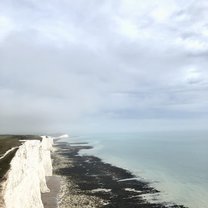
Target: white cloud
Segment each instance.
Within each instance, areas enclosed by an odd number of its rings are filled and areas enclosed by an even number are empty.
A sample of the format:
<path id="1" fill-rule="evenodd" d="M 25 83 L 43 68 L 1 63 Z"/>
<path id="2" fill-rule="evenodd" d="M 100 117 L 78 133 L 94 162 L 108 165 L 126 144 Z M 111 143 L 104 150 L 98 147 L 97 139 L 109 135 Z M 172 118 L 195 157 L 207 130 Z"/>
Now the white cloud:
<path id="1" fill-rule="evenodd" d="M 76 37 L 77 32 L 75 28 L 69 27 L 69 24 L 66 28 L 66 25 L 60 22 L 58 22 L 54 21 L 52 25 L 51 22 L 39 25 L 33 28 L 33 29 L 37 31 L 40 38 L 40 40 L 42 43 L 47 42 L 49 42 L 49 44 L 56 44 L 59 46 L 63 47 L 64 44 L 76 43 L 77 41 L 77 35 Z M 42 41 L 41 38 L 45 40 Z"/>
<path id="2" fill-rule="evenodd" d="M 205 41 L 200 39 L 194 38 L 188 38 L 182 39 L 184 38 L 179 38 L 176 40 L 176 44 L 178 44 L 178 45 L 183 47 L 186 51 L 189 51 L 193 53 L 205 52 L 208 51 L 208 43 Z"/>
<path id="3" fill-rule="evenodd" d="M 5 16 L 1 16 L 0 14 L 0 41 L 3 41 L 4 39 L 5 38 L 10 34 L 15 27 L 14 24 L 11 19 Z"/>
<path id="4" fill-rule="evenodd" d="M 120 34 L 125 36 L 126 38 L 133 39 L 137 39 L 140 34 L 136 24 L 130 21 L 131 20 L 122 19 L 117 17 L 116 20 L 118 26 L 118 30 Z"/>
<path id="5" fill-rule="evenodd" d="M 186 69 L 185 72 L 185 76 L 184 76 L 186 81 L 189 83 L 197 83 L 203 81 L 203 76 L 201 72 L 197 69 L 193 67 Z"/>

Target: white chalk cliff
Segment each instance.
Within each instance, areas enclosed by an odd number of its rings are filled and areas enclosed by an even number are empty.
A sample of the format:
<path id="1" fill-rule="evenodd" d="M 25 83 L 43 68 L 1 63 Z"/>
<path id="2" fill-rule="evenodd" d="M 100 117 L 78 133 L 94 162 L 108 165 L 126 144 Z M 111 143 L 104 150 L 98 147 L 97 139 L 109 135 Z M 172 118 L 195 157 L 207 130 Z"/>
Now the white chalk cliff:
<path id="1" fill-rule="evenodd" d="M 52 166 L 51 155 L 53 140 L 51 137 L 42 136 L 42 141 L 34 140 L 30 140 L 26 141 L 20 146 L 10 164 L 11 165 L 10 169 L 8 173 L 6 182 L 4 186 L 4 196 L 5 208 L 44 208 L 41 199 L 41 193 L 50 191 L 47 186 L 45 176 L 52 176 Z"/>

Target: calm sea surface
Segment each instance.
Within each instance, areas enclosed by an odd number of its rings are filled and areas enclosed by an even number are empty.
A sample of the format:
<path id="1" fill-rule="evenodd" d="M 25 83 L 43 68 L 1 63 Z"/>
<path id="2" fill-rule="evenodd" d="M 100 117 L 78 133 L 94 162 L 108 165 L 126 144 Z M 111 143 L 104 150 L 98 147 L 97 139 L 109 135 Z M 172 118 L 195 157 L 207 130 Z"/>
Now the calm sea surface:
<path id="1" fill-rule="evenodd" d="M 152 185 L 161 191 L 161 195 L 157 198 L 158 200 L 176 202 L 187 206 L 191 208 L 208 208 L 208 132 L 172 132 L 152 133 L 142 133 L 120 134 L 116 133 L 112 134 L 88 134 L 70 138 L 69 140 L 76 142 L 87 141 L 94 146 L 94 149 L 80 152 L 83 154 L 92 154 L 101 158 L 105 161 L 130 170 L 139 177 L 145 180 L 150 181 Z"/>

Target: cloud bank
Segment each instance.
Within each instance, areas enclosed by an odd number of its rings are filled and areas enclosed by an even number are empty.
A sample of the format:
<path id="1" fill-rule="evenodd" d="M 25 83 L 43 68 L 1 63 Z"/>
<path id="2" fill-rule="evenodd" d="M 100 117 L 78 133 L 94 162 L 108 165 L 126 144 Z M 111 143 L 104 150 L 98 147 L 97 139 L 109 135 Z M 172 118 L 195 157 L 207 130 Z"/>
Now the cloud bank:
<path id="1" fill-rule="evenodd" d="M 0 6 L 0 133 L 15 132 L 39 132 L 46 131 L 50 132 L 65 131 L 132 131 L 176 129 L 206 129 L 206 123 L 208 119 L 208 61 L 207 57 L 208 51 L 208 2 L 204 0 L 181 1 L 177 0 L 142 1 L 132 0 L 105 0 L 101 1 L 93 0 L 86 1 L 82 0 L 73 1 L 57 0 L 44 1 L 36 0 L 1 0 Z"/>

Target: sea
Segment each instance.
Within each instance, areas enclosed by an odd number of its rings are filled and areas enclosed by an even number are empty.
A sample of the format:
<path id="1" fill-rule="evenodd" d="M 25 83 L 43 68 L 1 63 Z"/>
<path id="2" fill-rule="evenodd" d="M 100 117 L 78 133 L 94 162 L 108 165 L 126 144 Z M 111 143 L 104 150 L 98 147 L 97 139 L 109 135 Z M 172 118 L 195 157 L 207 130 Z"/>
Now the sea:
<path id="1" fill-rule="evenodd" d="M 183 205 L 192 208 L 208 208 L 208 132 L 202 131 L 189 131 L 181 132 L 150 132 L 128 133 L 107 133 L 85 134 L 74 134 L 66 141 L 71 142 L 87 142 L 94 147 L 93 149 L 87 150 L 82 150 L 80 154 L 94 155 L 100 157 L 103 161 L 131 171 L 138 179 L 150 182 L 150 185 L 160 191 L 160 194 L 156 196 L 147 196 L 147 200 L 157 200 L 162 202 L 182 204 Z"/>

